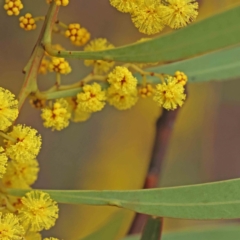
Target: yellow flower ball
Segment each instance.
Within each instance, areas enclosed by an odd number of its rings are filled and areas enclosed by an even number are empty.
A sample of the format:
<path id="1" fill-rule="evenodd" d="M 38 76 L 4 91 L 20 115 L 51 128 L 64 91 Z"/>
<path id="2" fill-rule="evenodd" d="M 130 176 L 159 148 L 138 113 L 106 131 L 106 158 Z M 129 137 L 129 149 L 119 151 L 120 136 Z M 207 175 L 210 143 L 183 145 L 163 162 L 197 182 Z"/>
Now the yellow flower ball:
<path id="1" fill-rule="evenodd" d="M 166 82 L 162 84 L 157 84 L 155 94 L 153 100 L 157 102 L 159 106 L 161 106 L 166 109 L 169 110 L 173 110 L 177 108 L 179 105 L 180 107 L 183 105 L 185 98 L 186 100 L 186 96 L 184 93 L 184 88 L 182 84 L 179 84 L 176 78 L 169 76 Z"/>
<path id="2" fill-rule="evenodd" d="M 38 154 L 40 150 L 41 146 L 41 136 L 37 134 L 37 130 L 33 129 L 33 128 L 18 124 L 18 125 L 14 126 L 12 131 L 6 134 L 13 140 L 7 139 L 9 140 L 4 140 L 5 142 L 6 155 L 13 160 L 19 162 L 27 162 L 27 161 L 35 158 Z"/>
<path id="3" fill-rule="evenodd" d="M 37 178 L 39 170 L 39 165 L 36 159 L 32 159 L 27 161 L 23 162 L 10 161 L 7 167 L 7 170 L 2 180 L 3 184 L 7 187 L 12 188 L 27 188 L 35 182 Z"/>
<path id="4" fill-rule="evenodd" d="M 4 213 L 0 212 L 0 213 L 0 239 L 5 240 L 22 240 L 24 236 L 25 231 L 23 227 L 19 224 L 19 220 L 18 217 L 11 213 L 2 214 Z"/>
<path id="5" fill-rule="evenodd" d="M 58 99 L 51 107 L 49 106 L 45 108 L 42 109 L 42 113 L 41 116 L 44 121 L 44 123 L 43 123 L 46 128 L 52 128 L 52 130 L 57 130 L 59 131 L 65 128 L 69 125 L 69 119 L 71 118 L 71 114 L 68 109 L 70 107 L 69 106 L 68 102 L 64 99 Z"/>
<path id="6" fill-rule="evenodd" d="M 107 100 L 109 104 L 113 106 L 119 110 L 124 110 L 129 109 L 135 105 L 137 103 L 138 99 L 137 89 L 136 89 L 130 93 L 126 93 L 120 90 L 116 90 L 112 85 L 107 91 Z"/>
<path id="7" fill-rule="evenodd" d="M 63 58 L 59 58 L 53 57 L 51 61 L 48 66 L 48 68 L 50 72 L 54 72 L 62 74 L 69 74 L 72 70 L 68 62 Z"/>
<path id="8" fill-rule="evenodd" d="M 5 89 L 0 87 L 0 130 L 2 131 L 11 126 L 18 116 L 19 113 L 18 108 L 18 102 L 15 98 L 15 95 L 13 94 L 9 91 Z"/>
<path id="9" fill-rule="evenodd" d="M 5 3 L 4 8 L 7 12 L 7 13 L 9 16 L 16 15 L 16 16 L 20 14 L 20 10 L 23 8 L 23 4 L 22 4 L 21 0 L 5 0 Z"/>
<path id="10" fill-rule="evenodd" d="M 140 4 L 138 5 L 136 9 L 132 12 L 131 13 L 132 21 L 141 33 L 148 34 L 148 35 L 155 34 L 159 32 L 164 28 L 164 24 L 162 20 L 162 14 L 160 9 L 161 5 L 159 0 L 145 0 Z"/>
<path id="11" fill-rule="evenodd" d="M 25 196 L 21 198 L 21 201 L 23 205 L 19 210 L 19 217 L 20 221 L 25 229 L 29 229 L 31 231 L 41 231 L 45 229 L 47 230 L 54 226 L 57 218 L 58 218 L 58 213 L 59 209 L 57 203 L 51 199 L 50 195 L 41 191 L 30 191 L 32 192 L 28 192 Z"/>
<path id="12" fill-rule="evenodd" d="M 110 84 L 112 86 L 117 90 L 123 91 L 125 93 L 130 93 L 136 90 L 137 82 L 137 80 L 132 74 L 126 67 L 117 66 L 113 71 L 109 73 L 107 80 Z"/>
<path id="13" fill-rule="evenodd" d="M 153 92 L 154 94 L 154 89 L 152 85 L 150 84 L 146 84 L 146 85 L 139 88 L 139 94 L 142 98 L 146 98 L 152 96 Z"/>
<path id="14" fill-rule="evenodd" d="M 77 46 L 82 46 L 86 44 L 90 39 L 90 33 L 86 30 L 88 29 L 82 28 L 81 29 L 80 24 L 69 24 L 68 28 L 69 29 L 65 31 L 65 36 L 70 39 L 73 44 Z"/>
<path id="15" fill-rule="evenodd" d="M 90 113 L 95 112 L 102 110 L 105 105 L 106 95 L 105 91 L 101 89 L 101 85 L 97 84 L 99 83 L 94 83 L 91 85 L 86 84 L 88 85 L 83 86 L 83 92 L 79 93 L 77 96 L 77 101 L 78 105 L 76 110 L 82 112 L 86 112 Z"/>
<path id="16" fill-rule="evenodd" d="M 186 74 L 182 72 L 178 71 L 176 71 L 174 77 L 177 79 L 178 83 L 182 84 L 183 86 L 186 85 L 186 84 L 188 80 L 188 78 Z"/>
<path id="17" fill-rule="evenodd" d="M 166 0 L 164 5 L 162 5 L 160 9 L 161 9 L 162 18 L 164 22 L 164 24 L 169 25 L 171 28 L 176 29 L 184 27 L 188 24 L 192 22 L 197 18 L 198 14 L 198 3 L 194 0 Z"/>
<path id="18" fill-rule="evenodd" d="M 21 16 L 19 19 L 20 23 L 20 27 L 27 31 L 33 30 L 36 29 L 36 24 L 34 19 L 30 13 L 26 13 L 28 14 L 25 14 L 25 16 Z"/>

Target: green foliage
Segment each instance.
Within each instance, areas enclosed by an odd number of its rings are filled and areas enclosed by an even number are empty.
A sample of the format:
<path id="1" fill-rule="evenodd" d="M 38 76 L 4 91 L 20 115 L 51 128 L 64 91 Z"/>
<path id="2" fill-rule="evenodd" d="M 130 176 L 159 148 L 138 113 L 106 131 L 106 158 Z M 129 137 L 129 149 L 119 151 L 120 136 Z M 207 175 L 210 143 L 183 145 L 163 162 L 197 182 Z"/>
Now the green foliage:
<path id="1" fill-rule="evenodd" d="M 189 219 L 199 219 L 203 220 L 212 219 L 234 219 L 240 217 L 240 179 L 233 179 L 235 180 L 230 180 L 204 184 L 191 185 L 187 186 L 166 188 L 144 190 L 108 191 L 84 191 L 78 190 L 74 191 L 68 190 L 44 190 L 44 192 L 49 193 L 53 199 L 60 203 L 75 204 L 102 205 L 116 206 L 138 212 L 156 216 Z M 16 189 L 8 189 L 9 194 L 17 196 L 22 196 L 30 190 Z"/>
<path id="2" fill-rule="evenodd" d="M 228 225 L 230 226 L 223 226 L 216 228 L 217 227 L 209 228 L 205 228 L 200 230 L 180 232 L 176 232 L 163 234 L 162 239 L 163 240 L 227 240 L 231 239 L 232 240 L 239 239 L 240 233 L 240 227 L 236 225 L 237 226 Z M 122 239 L 124 240 L 141 240 L 140 236 L 131 236 L 129 237 Z"/>
<path id="3" fill-rule="evenodd" d="M 240 47 L 237 46 L 232 48 L 219 51 L 207 54 L 201 56 L 186 60 L 177 62 L 170 64 L 158 66 L 148 69 L 148 71 L 158 73 L 166 73 L 171 75 L 175 73 L 175 71 L 180 70 L 184 72 L 188 76 L 189 82 L 199 82 L 217 80 L 217 81 L 228 80 L 240 77 Z M 159 82 L 159 78 L 152 77 L 148 79 L 153 82 Z"/>
<path id="4" fill-rule="evenodd" d="M 234 8 L 210 17 L 180 30 L 169 33 L 145 42 L 134 44 L 113 49 L 102 51 L 91 52 L 73 51 L 69 55 L 69 51 L 58 51 L 53 49 L 49 43 L 45 45 L 46 49 L 49 54 L 61 57 L 82 59 L 111 60 L 123 62 L 154 62 L 158 61 L 163 62 L 175 61 L 192 57 L 201 54 L 237 44 L 240 42 L 240 27 L 239 23 L 240 19 L 240 5 Z"/>

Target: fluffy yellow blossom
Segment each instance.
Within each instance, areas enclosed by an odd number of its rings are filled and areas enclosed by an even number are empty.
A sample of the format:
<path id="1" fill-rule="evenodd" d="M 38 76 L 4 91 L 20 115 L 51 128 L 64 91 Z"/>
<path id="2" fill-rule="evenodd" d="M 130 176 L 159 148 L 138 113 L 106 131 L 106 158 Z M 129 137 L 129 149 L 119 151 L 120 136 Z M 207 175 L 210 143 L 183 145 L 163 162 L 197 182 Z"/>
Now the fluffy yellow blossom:
<path id="1" fill-rule="evenodd" d="M 183 27 L 192 22 L 197 18 L 198 13 L 197 8 L 198 10 L 198 3 L 194 0 L 166 0 L 164 5 L 161 6 L 161 12 L 163 20 L 165 24 L 170 26 L 170 27 L 175 29 Z"/>
<path id="2" fill-rule="evenodd" d="M 114 61 L 96 60 L 85 60 L 84 63 L 87 66 L 93 66 L 94 68 L 94 72 L 97 74 L 102 74 L 107 72 L 113 67 L 115 63 Z M 108 39 L 101 38 L 97 38 L 99 39 L 92 40 L 84 49 L 84 51 L 98 51 L 102 50 L 111 49 L 115 47 L 106 40 Z"/>
<path id="3" fill-rule="evenodd" d="M 16 119 L 18 115 L 19 111 L 18 110 L 18 102 L 15 98 L 15 95 L 13 94 L 9 91 L 5 89 L 0 87 L 0 130 L 4 130 L 7 128 L 12 125 L 12 124 Z"/>
<path id="4" fill-rule="evenodd" d="M 0 214 L 0 239 L 5 240 L 22 240 L 25 232 L 23 227 L 19 224 L 19 219 L 15 215 L 11 213 L 7 213 L 3 215 L 1 211 Z"/>
<path id="5" fill-rule="evenodd" d="M 47 73 L 49 66 L 50 61 L 45 57 L 44 56 L 39 67 L 38 73 L 41 74 L 45 75 Z"/>
<path id="6" fill-rule="evenodd" d="M 5 153 L 3 148 L 0 146 L 0 178 L 4 177 L 3 176 L 4 173 L 5 175 L 7 163 L 8 159 Z"/>
<path id="7" fill-rule="evenodd" d="M 162 84 L 158 84 L 156 87 L 155 95 L 153 99 L 155 101 L 160 105 L 158 106 L 162 106 L 166 109 L 169 110 L 173 110 L 177 108 L 177 106 L 182 106 L 185 99 L 186 99 L 186 95 L 184 93 L 184 89 L 183 85 L 178 83 L 177 79 L 169 76 L 166 82 Z"/>
<path id="8" fill-rule="evenodd" d="M 4 8 L 7 12 L 7 13 L 9 16 L 16 15 L 16 16 L 19 15 L 20 11 L 23 7 L 23 5 L 21 1 L 22 0 L 5 0 L 5 3 Z"/>
<path id="9" fill-rule="evenodd" d="M 138 6 L 131 14 L 133 23 L 139 30 L 142 33 L 150 35 L 153 34 L 160 32 L 164 27 L 164 24 L 162 20 L 162 13 L 160 9 L 161 5 L 159 0 L 142 0 L 144 1 L 140 4 Z"/>
<path id="10" fill-rule="evenodd" d="M 110 0 L 110 4 L 118 10 L 122 12 L 130 12 L 134 11 L 134 10 L 137 6 L 139 3 L 140 5 L 143 0 Z"/>
<path id="11" fill-rule="evenodd" d="M 90 33 L 85 28 L 81 28 L 80 24 L 69 24 L 68 28 L 69 29 L 65 31 L 65 36 L 69 38 L 74 45 L 81 46 L 85 45 L 89 40 L 90 38 Z"/>
<path id="12" fill-rule="evenodd" d="M 14 126 L 12 131 L 8 133 L 8 136 L 14 140 L 5 140 L 6 146 L 5 144 L 6 152 L 7 156 L 13 160 L 20 162 L 24 162 L 35 158 L 39 152 L 40 151 L 41 143 L 41 136 L 37 134 L 37 130 L 34 129 L 30 127 L 24 126 L 19 124 L 15 126 Z"/>
<path id="13" fill-rule="evenodd" d="M 106 95 L 105 91 L 101 89 L 101 85 L 97 84 L 99 83 L 94 83 L 91 85 L 86 84 L 88 85 L 83 86 L 83 92 L 79 93 L 77 96 L 77 101 L 78 105 L 77 107 L 77 111 L 84 112 L 88 112 L 88 113 L 100 111 L 105 105 Z"/>
<path id="14" fill-rule="evenodd" d="M 71 113 L 71 120 L 74 122 L 83 122 L 87 120 L 91 117 L 91 113 L 82 111 L 77 111 L 77 107 L 78 103 L 77 102 L 77 98 L 75 97 L 71 97 L 73 98 L 68 98 L 67 100 L 69 104 L 69 110 Z"/>
<path id="15" fill-rule="evenodd" d="M 69 111 L 68 110 L 68 102 L 64 99 L 63 98 L 56 100 L 56 102 L 50 107 L 51 106 L 42 109 L 42 112 L 41 116 L 44 121 L 44 123 L 43 123 L 46 128 L 52 128 L 52 130 L 57 130 L 59 131 L 65 128 L 69 125 L 69 120 L 71 117 L 71 115 Z"/>
<path id="16" fill-rule="evenodd" d="M 137 80 L 132 74 L 126 67 L 117 66 L 112 72 L 110 72 L 107 79 L 111 86 L 113 86 L 116 90 L 120 90 L 124 92 L 125 93 L 129 93 L 135 91 L 137 84 Z"/>
<path id="17" fill-rule="evenodd" d="M 27 161 L 23 162 L 10 161 L 8 165 L 6 173 L 3 178 L 2 180 L 3 184 L 7 187 L 16 188 L 27 188 L 31 185 L 36 181 L 39 170 L 39 166 L 37 161 L 36 159 L 32 159 Z"/>
<path id="18" fill-rule="evenodd" d="M 19 19 L 20 23 L 20 27 L 27 31 L 33 30 L 36 29 L 36 24 L 34 19 L 30 13 L 26 13 L 28 14 L 25 14 L 25 16 L 21 16 Z"/>
<path id="19" fill-rule="evenodd" d="M 49 194 L 39 191 L 30 191 L 32 192 L 28 192 L 25 196 L 25 197 L 20 198 L 23 205 L 19 210 L 19 217 L 20 221 L 24 227 L 25 229 L 29 229 L 31 231 L 40 231 L 44 229 L 48 230 L 49 229 L 56 224 L 55 223 L 55 222 L 58 217 L 58 212 L 59 210 L 56 202 L 51 199 Z"/>
<path id="20" fill-rule="evenodd" d="M 51 62 L 49 63 L 48 68 L 50 72 L 55 72 L 63 74 L 69 74 L 72 70 L 68 62 L 63 58 L 59 58 L 53 57 Z"/>
<path id="21" fill-rule="evenodd" d="M 120 110 L 125 110 L 130 108 L 135 105 L 138 99 L 137 93 L 137 89 L 136 88 L 133 92 L 126 94 L 125 92 L 118 90 L 117 90 L 112 86 L 108 88 L 107 93 L 107 100 L 109 104 Z"/>
<path id="22" fill-rule="evenodd" d="M 28 232 L 26 236 L 25 234 L 25 239 L 28 240 L 42 240 L 41 234 L 40 234 L 36 232 Z"/>
<path id="23" fill-rule="evenodd" d="M 153 92 L 154 94 L 154 89 L 152 85 L 150 84 L 146 84 L 146 85 L 139 88 L 139 94 L 142 98 L 146 98 L 152 96 Z"/>
<path id="24" fill-rule="evenodd" d="M 174 77 L 175 75 L 176 80 L 177 78 L 178 83 L 182 84 L 183 86 L 186 85 L 186 84 L 188 80 L 188 78 L 185 73 L 178 71 L 176 71 Z"/>

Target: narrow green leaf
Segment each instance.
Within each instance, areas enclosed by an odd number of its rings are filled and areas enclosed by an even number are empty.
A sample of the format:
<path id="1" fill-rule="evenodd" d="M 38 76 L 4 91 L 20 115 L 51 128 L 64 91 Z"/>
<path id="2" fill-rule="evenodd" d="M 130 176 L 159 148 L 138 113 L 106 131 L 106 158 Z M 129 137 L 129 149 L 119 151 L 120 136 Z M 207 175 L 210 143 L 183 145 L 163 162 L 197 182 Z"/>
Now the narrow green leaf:
<path id="1" fill-rule="evenodd" d="M 162 219 L 160 218 L 149 217 L 147 221 L 146 226 L 144 228 L 143 233 L 141 239 L 142 240 L 160 240 L 161 236 L 162 223 Z"/>
<path id="2" fill-rule="evenodd" d="M 157 62 L 155 61 L 165 62 L 174 61 L 191 57 L 211 51 L 237 44 L 240 42 L 240 6 L 212 16 L 180 30 L 174 31 L 168 34 L 163 35 L 152 40 L 136 44 L 133 44 L 109 50 L 92 52 L 78 51 L 56 51 L 48 44 L 45 45 L 46 51 L 51 55 L 62 57 L 85 59 L 96 59 L 111 60 L 123 62 Z"/>
<path id="3" fill-rule="evenodd" d="M 52 198 L 61 203 L 74 204 L 105 205 L 114 206 L 131 210 L 137 212 L 156 216 L 189 219 L 200 219 L 204 220 L 209 219 L 233 219 L 240 218 L 240 179 L 235 179 L 231 180 L 217 182 L 177 187 L 154 189 L 115 191 L 105 191 L 57 190 L 43 190 L 51 195 Z M 12 195 L 19 196 L 23 195 L 30 190 L 16 189 L 8 189 L 8 193 Z"/>
<path id="4" fill-rule="evenodd" d="M 206 229 L 192 231 L 184 232 L 176 232 L 163 234 L 162 239 L 163 240 L 235 240 L 239 239 L 240 233 L 240 226 L 233 226 L 229 225 L 231 226 L 222 226 L 218 228 L 214 227 L 213 229 L 208 228 Z M 123 239 L 124 240 L 140 240 L 140 236 L 130 236 Z"/>
<path id="5" fill-rule="evenodd" d="M 199 82 L 215 80 L 219 81 L 232 79 L 236 78 L 240 78 L 240 46 L 235 47 L 231 48 L 211 53 L 197 57 L 187 60 L 177 62 L 170 64 L 159 66 L 153 67 L 146 70 L 157 73 L 163 73 L 172 75 L 178 70 L 182 71 L 187 74 L 188 78 L 189 78 L 189 82 Z M 159 78 L 151 77 L 148 82 L 155 82 L 155 83 L 159 82 Z M 141 78 L 138 74 L 137 77 Z"/>

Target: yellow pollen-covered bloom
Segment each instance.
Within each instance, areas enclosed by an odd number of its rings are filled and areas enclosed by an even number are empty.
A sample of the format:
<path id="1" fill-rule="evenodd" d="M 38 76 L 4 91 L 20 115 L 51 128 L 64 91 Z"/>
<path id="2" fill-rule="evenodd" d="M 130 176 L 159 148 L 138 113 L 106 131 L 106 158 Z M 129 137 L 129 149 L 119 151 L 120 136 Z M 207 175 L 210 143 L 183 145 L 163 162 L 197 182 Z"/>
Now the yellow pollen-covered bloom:
<path id="1" fill-rule="evenodd" d="M 91 113 L 78 110 L 77 109 L 78 104 L 77 102 L 77 98 L 75 97 L 71 97 L 73 98 L 68 98 L 67 100 L 69 104 L 69 109 L 71 113 L 71 121 L 76 122 L 82 122 L 86 121 L 91 117 Z"/>
<path id="2" fill-rule="evenodd" d="M 25 234 L 25 239 L 28 240 L 42 240 L 41 234 L 37 232 L 28 232 L 26 236 Z"/>
<path id="3" fill-rule="evenodd" d="M 198 14 L 198 3 L 194 0 L 166 0 L 164 5 L 161 6 L 161 12 L 163 20 L 165 24 L 170 26 L 170 27 L 175 29 L 183 27 L 192 22 L 197 18 Z"/>
<path id="4" fill-rule="evenodd" d="M 20 11 L 23 7 L 23 5 L 21 1 L 22 0 L 5 0 L 4 8 L 7 12 L 7 13 L 9 16 L 16 15 L 16 16 L 19 15 Z"/>
<path id="5" fill-rule="evenodd" d="M 0 239 L 5 240 L 22 240 L 25 232 L 24 228 L 19 224 L 19 220 L 18 217 L 11 213 L 9 213 L 3 214 L 1 211 L 0 214 Z"/>
<path id="6" fill-rule="evenodd" d="M 138 100 L 137 91 L 137 89 L 136 89 L 130 93 L 126 93 L 122 91 L 118 90 L 117 90 L 112 86 L 108 88 L 107 93 L 107 100 L 109 104 L 120 110 L 125 110 L 130 108 L 135 105 Z"/>
<path id="7" fill-rule="evenodd" d="M 53 57 L 51 62 L 49 63 L 48 68 L 50 72 L 54 72 L 64 74 L 69 74 L 72 70 L 68 62 L 63 58 L 59 58 Z"/>
<path id="8" fill-rule="evenodd" d="M 69 24 L 68 28 L 69 29 L 65 31 L 65 36 L 69 38 L 74 45 L 81 46 L 85 45 L 90 39 L 90 33 L 85 28 L 81 28 L 80 24 Z"/>
<path id="9" fill-rule="evenodd" d="M 50 61 L 45 57 L 44 56 L 39 67 L 38 73 L 41 74 L 45 75 L 48 71 Z"/>
<path id="10" fill-rule="evenodd" d="M 83 86 L 83 92 L 79 93 L 77 96 L 77 101 L 78 105 L 77 107 L 77 111 L 84 112 L 89 112 L 87 113 L 96 112 L 102 110 L 105 105 L 106 96 L 106 92 L 105 91 L 101 89 L 101 85 L 97 83 L 92 83 L 94 84 L 88 85 Z"/>
<path id="11" fill-rule="evenodd" d="M 19 19 L 20 23 L 20 27 L 27 31 L 33 30 L 36 29 L 36 24 L 34 19 L 30 13 L 26 13 L 28 14 L 25 14 L 25 16 L 21 16 Z"/>
<path id="12" fill-rule="evenodd" d="M 3 148 L 0 146 L 0 178 L 2 178 L 6 171 L 7 163 L 8 159 L 5 153 Z"/>
<path id="13" fill-rule="evenodd" d="M 137 8 L 132 12 L 131 11 L 132 21 L 141 33 L 148 34 L 148 35 L 155 34 L 161 31 L 164 27 L 164 23 L 163 23 L 160 9 L 161 5 L 159 0 L 145 0 L 140 4 L 139 4 Z"/>
<path id="14" fill-rule="evenodd" d="M 188 80 L 188 78 L 186 74 L 182 72 L 178 71 L 176 71 L 174 77 L 175 75 L 176 80 L 177 78 L 178 83 L 182 84 L 183 86 L 186 85 L 186 84 Z"/>
<path id="15" fill-rule="evenodd" d="M 139 88 L 139 94 L 142 98 L 146 98 L 152 96 L 153 92 L 154 94 L 154 89 L 152 85 L 150 84 L 146 84 L 146 85 Z"/>
<path id="16" fill-rule="evenodd" d="M 135 91 L 137 84 L 137 80 L 132 74 L 126 67 L 117 66 L 112 72 L 110 72 L 107 79 L 111 86 L 113 86 L 116 90 L 120 90 L 124 92 L 125 93 L 130 93 L 133 91 Z"/>
<path id="17" fill-rule="evenodd" d="M 37 134 L 37 130 L 33 129 L 33 128 L 18 124 L 18 125 L 14 126 L 12 131 L 6 134 L 11 138 L 14 140 L 7 139 L 9 140 L 3 140 L 5 141 L 6 155 L 13 160 L 14 160 L 18 162 L 25 162 L 36 157 L 40 150 L 41 146 L 41 136 Z"/>
<path id="18" fill-rule="evenodd" d="M 0 87 L 0 130 L 4 130 L 10 126 L 11 126 L 18 116 L 19 111 L 18 110 L 18 102 L 15 98 L 15 95 L 13 94 L 9 91 L 5 89 Z"/>
<path id="19" fill-rule="evenodd" d="M 140 5 L 143 0 L 110 0 L 110 4 L 114 7 L 119 11 L 122 12 L 131 12 L 136 8 L 139 3 Z"/>
<path id="20" fill-rule="evenodd" d="M 21 198 L 21 201 L 23 205 L 19 210 L 19 217 L 20 221 L 24 227 L 25 229 L 29 229 L 31 231 L 40 231 L 44 229 L 48 230 L 49 229 L 53 226 L 55 225 L 56 220 L 58 217 L 58 211 L 59 211 L 57 203 L 50 198 L 50 195 L 41 191 L 30 191 L 32 192 L 28 192 L 25 196 Z"/>
<path id="21" fill-rule="evenodd" d="M 65 99 L 61 98 L 62 99 L 57 99 L 55 103 L 53 105 L 42 109 L 42 113 L 41 116 L 44 121 L 43 125 L 47 128 L 52 128 L 52 130 L 57 130 L 59 131 L 65 128 L 69 125 L 69 119 L 71 118 L 71 114 L 68 109 L 69 108 L 69 104 L 68 103 Z"/>
<path id="22" fill-rule="evenodd" d="M 84 60 L 84 64 L 87 66 L 93 66 L 94 68 L 94 72 L 97 74 L 102 74 L 107 72 L 113 67 L 115 63 L 114 61 L 98 60 Z M 84 49 L 84 51 L 98 51 L 102 50 L 111 49 L 115 47 L 106 40 L 108 39 L 102 38 L 97 38 L 99 39 L 92 40 Z"/>
<path id="23" fill-rule="evenodd" d="M 152 99 L 155 101 L 160 105 L 158 106 L 162 106 L 166 109 L 169 110 L 173 110 L 177 108 L 177 106 L 182 106 L 186 97 L 186 96 L 184 93 L 184 89 L 183 85 L 179 84 L 176 78 L 169 76 L 166 82 L 162 84 L 157 84 L 154 98 Z"/>
<path id="24" fill-rule="evenodd" d="M 32 159 L 25 162 L 22 162 L 10 161 L 8 165 L 6 173 L 3 178 L 2 180 L 3 184 L 7 187 L 16 188 L 27 188 L 31 185 L 36 181 L 39 170 L 39 166 L 37 161 L 36 159 Z"/>

